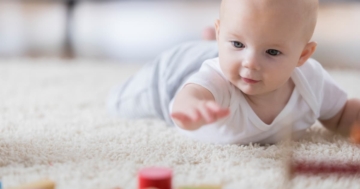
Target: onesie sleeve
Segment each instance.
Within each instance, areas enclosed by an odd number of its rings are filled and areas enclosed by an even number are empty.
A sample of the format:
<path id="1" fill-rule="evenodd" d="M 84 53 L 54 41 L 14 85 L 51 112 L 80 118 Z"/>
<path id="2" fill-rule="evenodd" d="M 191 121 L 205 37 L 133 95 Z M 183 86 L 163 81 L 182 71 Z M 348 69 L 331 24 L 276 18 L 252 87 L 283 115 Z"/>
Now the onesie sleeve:
<path id="1" fill-rule="evenodd" d="M 326 120 L 330 119 L 334 116 L 343 108 L 347 101 L 347 95 L 346 93 L 335 81 L 325 69 L 321 69 L 321 71 L 323 75 L 322 99 L 319 119 L 322 120 Z"/>
<path id="2" fill-rule="evenodd" d="M 215 99 L 216 102 L 222 107 L 229 107 L 230 96 L 229 81 L 226 80 L 220 69 L 220 67 L 218 63 L 218 59 L 212 59 L 205 61 L 198 72 L 194 74 L 186 81 L 184 86 L 191 83 L 199 85 L 205 88 L 210 91 L 213 95 Z"/>

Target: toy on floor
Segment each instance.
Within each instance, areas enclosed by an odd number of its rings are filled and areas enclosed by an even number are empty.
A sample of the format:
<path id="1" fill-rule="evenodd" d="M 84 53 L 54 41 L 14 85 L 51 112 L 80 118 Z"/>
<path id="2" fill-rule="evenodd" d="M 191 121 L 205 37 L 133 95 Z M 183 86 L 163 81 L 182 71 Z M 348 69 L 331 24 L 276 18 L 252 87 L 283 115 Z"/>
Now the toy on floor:
<path id="1" fill-rule="evenodd" d="M 138 176 L 138 189 L 172 189 L 172 170 L 167 168 L 155 167 L 149 167 L 151 168 L 146 168 L 139 171 Z M 177 188 L 178 189 L 220 189 L 223 187 L 216 185 L 200 185 L 198 186 L 185 186 Z"/>
<path id="2" fill-rule="evenodd" d="M 53 181 L 49 180 L 41 180 L 36 182 L 25 184 L 11 189 L 55 189 L 55 183 Z"/>
<path id="3" fill-rule="evenodd" d="M 145 168 L 139 171 L 138 176 L 138 189 L 172 189 L 172 170 L 168 168 L 156 167 L 151 167 L 149 168 Z M 53 181 L 49 180 L 42 180 L 38 181 L 22 185 L 17 187 L 11 188 L 9 189 L 55 189 L 55 184 Z M 197 186 L 183 186 L 176 189 L 220 189 L 223 187 L 216 185 L 199 185 Z M 2 183 L 0 179 L 0 189 L 2 189 Z M 118 189 L 122 189 L 120 188 L 115 188 Z"/>
<path id="4" fill-rule="evenodd" d="M 309 175 L 328 174 L 337 174 L 342 176 L 360 174 L 360 161 L 359 163 L 355 163 L 347 162 L 349 163 L 333 162 L 332 163 L 326 162 L 304 161 L 298 161 L 292 160 L 290 161 L 289 170 L 290 170 L 289 175 L 291 179 L 294 175 L 301 174 Z M 360 121 L 356 121 L 352 126 L 350 134 L 350 141 L 355 144 L 360 144 Z"/>
<path id="5" fill-rule="evenodd" d="M 291 169 L 292 169 L 291 173 L 292 175 L 290 176 L 294 176 L 296 174 L 307 174 L 311 175 L 326 174 L 333 174 L 350 175 L 354 175 L 358 173 L 360 173 L 360 164 L 352 163 L 340 163 L 332 162 L 334 163 L 321 162 L 301 161 L 296 161 L 298 162 L 293 162 Z"/>
<path id="6" fill-rule="evenodd" d="M 148 168 L 145 168 L 139 171 L 138 176 L 138 188 L 141 189 L 153 188 L 162 189 L 172 189 L 172 170 L 167 168 L 157 167 L 152 167 Z"/>

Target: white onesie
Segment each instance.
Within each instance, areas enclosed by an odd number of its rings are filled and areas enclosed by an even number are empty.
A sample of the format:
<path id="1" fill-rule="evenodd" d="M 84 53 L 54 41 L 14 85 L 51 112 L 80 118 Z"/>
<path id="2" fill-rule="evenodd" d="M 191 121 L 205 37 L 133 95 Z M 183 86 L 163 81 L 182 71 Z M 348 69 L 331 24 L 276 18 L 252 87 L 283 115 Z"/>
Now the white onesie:
<path id="1" fill-rule="evenodd" d="M 213 58 L 205 61 L 199 71 L 192 75 L 182 86 L 189 83 L 199 84 L 209 90 L 213 95 L 217 103 L 223 107 L 229 107 L 231 112 L 229 116 L 214 123 L 202 126 L 200 129 L 193 131 L 184 130 L 177 126 L 180 132 L 194 139 L 206 142 L 224 144 L 247 144 L 252 142 L 267 143 L 274 143 L 282 139 L 281 135 L 282 131 L 291 127 L 292 133 L 297 139 L 304 134 L 306 129 L 313 125 L 317 119 L 324 120 L 329 119 L 338 113 L 345 104 L 347 100 L 347 95 L 335 82 L 317 61 L 313 59 L 309 59 L 304 65 L 296 68 L 291 77 L 295 84 L 295 88 L 287 104 L 270 125 L 263 122 L 252 109 L 243 95 L 241 91 L 229 82 L 221 71 L 218 58 Z M 170 105 L 170 113 L 172 110 L 173 100 Z"/>

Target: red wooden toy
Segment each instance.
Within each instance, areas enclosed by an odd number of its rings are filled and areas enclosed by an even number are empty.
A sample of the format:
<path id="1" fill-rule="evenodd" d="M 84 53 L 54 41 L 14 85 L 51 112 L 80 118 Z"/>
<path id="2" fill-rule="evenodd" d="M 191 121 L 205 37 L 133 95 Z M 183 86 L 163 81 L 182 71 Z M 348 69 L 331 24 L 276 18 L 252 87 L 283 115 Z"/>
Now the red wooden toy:
<path id="1" fill-rule="evenodd" d="M 138 176 L 138 189 L 156 188 L 159 189 L 171 189 L 172 187 L 172 170 L 167 168 L 156 167 L 152 167 L 150 168 L 146 168 L 139 171 Z"/>

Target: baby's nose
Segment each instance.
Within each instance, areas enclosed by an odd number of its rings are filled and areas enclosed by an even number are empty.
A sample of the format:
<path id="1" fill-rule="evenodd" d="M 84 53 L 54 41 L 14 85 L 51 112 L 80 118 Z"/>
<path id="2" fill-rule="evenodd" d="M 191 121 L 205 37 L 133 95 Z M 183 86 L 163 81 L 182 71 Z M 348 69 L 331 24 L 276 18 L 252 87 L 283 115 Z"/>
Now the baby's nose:
<path id="1" fill-rule="evenodd" d="M 260 62 L 259 58 L 256 57 L 256 55 L 253 55 L 249 54 L 243 61 L 243 67 L 244 67 L 251 70 L 260 70 Z"/>

